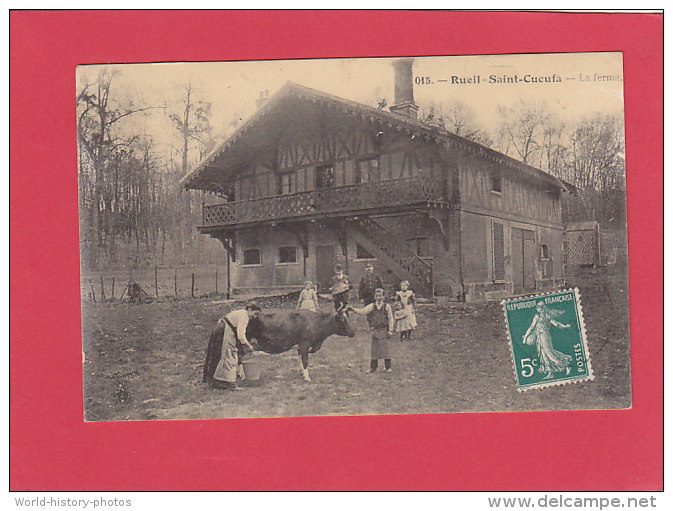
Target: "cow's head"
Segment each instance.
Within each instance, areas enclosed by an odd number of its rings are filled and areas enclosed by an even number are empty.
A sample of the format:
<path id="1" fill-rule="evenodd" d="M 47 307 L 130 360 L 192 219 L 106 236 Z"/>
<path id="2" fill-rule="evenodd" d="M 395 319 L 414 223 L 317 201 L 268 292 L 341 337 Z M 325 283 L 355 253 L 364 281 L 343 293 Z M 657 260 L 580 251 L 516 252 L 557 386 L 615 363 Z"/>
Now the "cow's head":
<path id="1" fill-rule="evenodd" d="M 338 335 L 351 337 L 351 338 L 355 336 L 355 331 L 351 327 L 348 322 L 348 310 L 346 307 L 342 307 L 338 310 L 337 310 L 335 319 L 337 328 L 336 329 L 336 334 Z"/>

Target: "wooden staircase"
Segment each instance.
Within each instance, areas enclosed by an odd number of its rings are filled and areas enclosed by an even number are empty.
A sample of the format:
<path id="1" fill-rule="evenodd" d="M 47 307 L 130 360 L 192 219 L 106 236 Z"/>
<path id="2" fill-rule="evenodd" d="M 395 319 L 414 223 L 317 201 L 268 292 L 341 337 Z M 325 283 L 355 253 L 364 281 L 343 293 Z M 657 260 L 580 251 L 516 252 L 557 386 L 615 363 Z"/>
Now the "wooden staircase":
<path id="1" fill-rule="evenodd" d="M 369 217 L 363 216 L 345 220 L 353 239 L 379 260 L 384 266 L 391 270 L 396 276 L 409 281 L 411 288 L 422 295 L 432 298 L 434 293 L 433 285 L 432 266 L 418 256 L 408 248 L 406 242 L 395 236 Z"/>

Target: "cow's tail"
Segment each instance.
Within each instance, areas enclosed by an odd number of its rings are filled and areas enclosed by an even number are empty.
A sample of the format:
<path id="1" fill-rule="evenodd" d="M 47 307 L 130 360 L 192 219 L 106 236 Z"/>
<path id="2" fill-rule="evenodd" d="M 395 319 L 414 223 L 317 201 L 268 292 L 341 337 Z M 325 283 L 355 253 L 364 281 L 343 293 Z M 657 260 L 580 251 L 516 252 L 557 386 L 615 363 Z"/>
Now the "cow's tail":
<path id="1" fill-rule="evenodd" d="M 203 383 L 210 383 L 212 380 L 218 364 L 221 358 L 223 339 L 224 330 L 223 326 L 218 325 L 211 334 L 206 353 L 206 357 L 203 370 Z"/>

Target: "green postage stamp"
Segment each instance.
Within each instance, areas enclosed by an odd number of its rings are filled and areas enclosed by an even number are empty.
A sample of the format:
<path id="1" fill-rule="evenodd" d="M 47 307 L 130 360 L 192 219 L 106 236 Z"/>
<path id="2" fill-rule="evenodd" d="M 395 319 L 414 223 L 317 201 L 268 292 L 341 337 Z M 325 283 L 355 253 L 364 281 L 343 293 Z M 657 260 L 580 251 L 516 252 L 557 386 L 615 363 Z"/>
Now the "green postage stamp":
<path id="1" fill-rule="evenodd" d="M 565 384 L 571 382 L 593 380 L 593 376 L 588 348 L 578 288 L 505 300 L 503 305 L 516 377 L 519 391 Z"/>

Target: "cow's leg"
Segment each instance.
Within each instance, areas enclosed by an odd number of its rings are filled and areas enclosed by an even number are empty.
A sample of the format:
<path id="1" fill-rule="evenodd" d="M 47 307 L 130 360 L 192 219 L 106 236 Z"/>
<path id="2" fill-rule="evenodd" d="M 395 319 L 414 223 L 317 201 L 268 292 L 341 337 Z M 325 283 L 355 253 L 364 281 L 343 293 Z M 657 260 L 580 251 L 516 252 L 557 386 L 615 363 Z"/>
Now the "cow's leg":
<path id="1" fill-rule="evenodd" d="M 298 351 L 300 358 L 301 367 L 303 378 L 305 382 L 311 382 L 308 369 L 308 348 L 299 348 Z"/>

